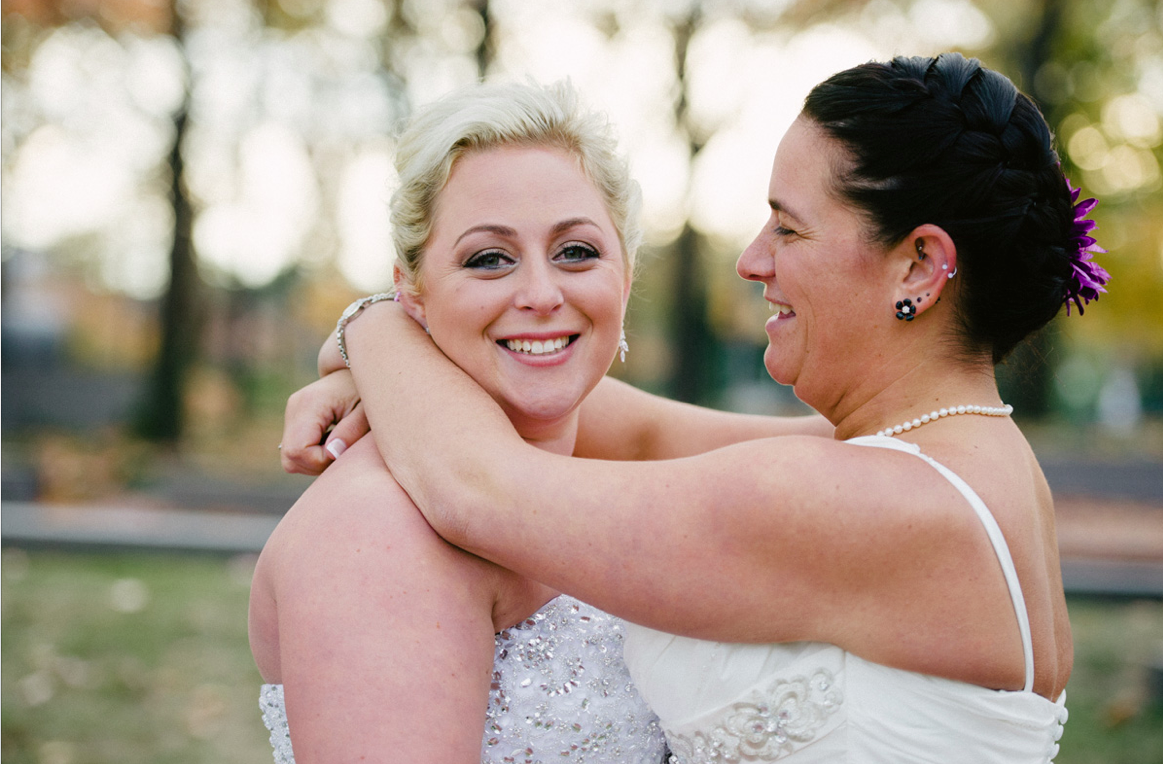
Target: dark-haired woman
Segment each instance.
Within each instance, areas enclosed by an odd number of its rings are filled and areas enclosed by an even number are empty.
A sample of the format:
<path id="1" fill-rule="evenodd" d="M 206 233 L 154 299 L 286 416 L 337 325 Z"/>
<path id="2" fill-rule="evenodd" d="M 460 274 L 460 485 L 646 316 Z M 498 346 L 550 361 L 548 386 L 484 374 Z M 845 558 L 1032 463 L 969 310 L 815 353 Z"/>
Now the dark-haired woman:
<path id="1" fill-rule="evenodd" d="M 1090 225 L 1060 169 L 1047 125 L 1035 106 L 1003 76 L 957 54 L 867 64 L 839 73 L 815 88 L 776 153 L 769 191 L 770 221 L 737 262 L 740 276 L 761 283 L 772 308 L 765 368 L 835 425 L 835 439 L 787 437 L 752 440 L 698 453 L 700 413 L 613 387 L 582 415 L 585 455 L 642 461 L 597 461 L 544 453 L 519 438 L 497 405 L 443 356 L 398 308 L 378 306 L 347 328 L 347 353 L 380 449 L 389 467 L 438 533 L 457 546 L 630 620 L 625 656 L 637 686 L 660 717 L 678 763 L 725 761 L 1015 763 L 1051 761 L 1066 718 L 1063 692 L 1073 664 L 1071 640 L 1059 569 L 1052 499 L 1036 459 L 998 394 L 993 367 L 1017 342 L 1049 321 L 1067 300 L 1081 306 L 1101 291 L 1107 275 L 1091 261 Z M 375 373 L 375 357 L 390 357 L 400 373 Z"/>

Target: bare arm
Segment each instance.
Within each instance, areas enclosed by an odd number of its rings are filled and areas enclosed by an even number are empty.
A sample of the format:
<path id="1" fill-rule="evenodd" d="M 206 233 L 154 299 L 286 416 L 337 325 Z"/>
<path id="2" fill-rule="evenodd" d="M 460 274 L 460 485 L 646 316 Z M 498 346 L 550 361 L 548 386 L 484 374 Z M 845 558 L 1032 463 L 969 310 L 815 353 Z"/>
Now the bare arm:
<path id="1" fill-rule="evenodd" d="M 612 462 L 554 456 L 523 443 L 493 400 L 444 357 L 401 311 L 375 306 L 349 329 L 348 349 L 378 445 L 395 475 L 439 534 L 454 544 L 630 620 L 667 631 L 706 638 L 751 641 L 819 640 L 917 655 L 906 627 L 951 613 L 950 622 L 965 625 L 964 608 L 947 588 L 979 554 L 992 554 L 971 517 L 962 512 L 954 490 L 916 457 L 803 436 L 751 441 L 682 459 L 645 462 Z M 361 365 L 360 358 L 407 358 L 386 373 Z M 902 500 L 900 485 L 910 485 L 909 500 Z M 867 658 L 886 657 L 866 648 Z"/>
<path id="2" fill-rule="evenodd" d="M 814 435 L 830 438 L 835 434 L 832 425 L 821 416 L 775 417 L 730 413 L 674 401 L 642 391 L 616 379 L 605 377 L 583 402 L 575 456 L 613 460 L 652 460 L 676 458 L 703 453 L 723 446 L 755 439 L 785 435 Z"/>
<path id="3" fill-rule="evenodd" d="M 283 682 L 295 756 L 300 763 L 397 759 L 412 762 L 478 762 L 493 659 L 493 579 L 480 571 L 484 563 L 446 544 L 434 534 L 384 468 L 369 440 L 357 445 L 312 485 L 276 530 L 258 565 L 252 603 L 252 644 L 265 679 Z"/>
<path id="4" fill-rule="evenodd" d="M 656 460 L 694 455 L 737 442 L 783 435 L 815 435 L 831 439 L 835 428 L 821 416 L 774 417 L 733 413 L 677 402 L 641 390 L 606 376 L 582 403 L 575 456 L 610 460 Z M 348 392 L 343 386 L 349 373 L 340 358 L 333 332 L 320 348 L 318 363 L 321 380 L 295 393 L 287 404 L 283 459 L 286 471 L 318 475 L 330 460 L 322 447 L 317 446 L 327 425 L 336 420 L 336 433 L 327 438 L 344 437 L 346 446 L 366 432 L 367 423 L 354 386 Z"/>

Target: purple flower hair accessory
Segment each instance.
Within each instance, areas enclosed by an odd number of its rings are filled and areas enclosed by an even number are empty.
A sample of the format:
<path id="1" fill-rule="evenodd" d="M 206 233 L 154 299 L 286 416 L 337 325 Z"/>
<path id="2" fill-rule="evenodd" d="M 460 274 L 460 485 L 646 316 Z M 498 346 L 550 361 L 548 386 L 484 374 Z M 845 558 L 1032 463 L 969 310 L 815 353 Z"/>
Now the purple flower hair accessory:
<path id="1" fill-rule="evenodd" d="M 1068 316 L 1072 302 L 1078 307 L 1080 315 L 1084 313 L 1084 305 L 1092 300 L 1097 300 L 1100 293 L 1106 293 L 1105 285 L 1109 283 L 1110 275 L 1106 270 L 1092 260 L 1093 253 L 1106 253 L 1106 250 L 1098 246 L 1096 240 L 1090 233 L 1097 228 L 1096 222 L 1086 217 L 1098 203 L 1098 199 L 1092 198 L 1079 202 L 1080 188 L 1075 188 L 1067 178 L 1067 186 L 1070 192 L 1073 205 L 1074 219 L 1071 228 L 1070 254 L 1072 271 L 1065 290 L 1064 300 Z"/>

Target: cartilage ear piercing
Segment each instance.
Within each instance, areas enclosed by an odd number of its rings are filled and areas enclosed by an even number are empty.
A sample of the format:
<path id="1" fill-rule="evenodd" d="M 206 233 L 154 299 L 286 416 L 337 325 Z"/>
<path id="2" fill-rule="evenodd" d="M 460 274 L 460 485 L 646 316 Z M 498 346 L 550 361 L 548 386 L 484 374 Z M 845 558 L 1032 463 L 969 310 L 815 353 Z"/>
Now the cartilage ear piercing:
<path id="1" fill-rule="evenodd" d="M 917 253 L 919 259 L 923 259 L 925 257 L 925 253 L 923 249 L 923 241 L 918 240 L 915 245 Z"/>
<path id="2" fill-rule="evenodd" d="M 947 279 L 951 279 L 955 276 L 957 275 L 958 269 L 959 268 L 955 267 L 954 270 L 946 274 Z M 947 269 L 947 266 L 944 267 Z"/>
<path id="3" fill-rule="evenodd" d="M 916 314 L 917 309 L 909 298 L 905 298 L 904 300 L 896 302 L 895 306 L 896 310 L 896 318 L 899 320 L 912 321 Z"/>

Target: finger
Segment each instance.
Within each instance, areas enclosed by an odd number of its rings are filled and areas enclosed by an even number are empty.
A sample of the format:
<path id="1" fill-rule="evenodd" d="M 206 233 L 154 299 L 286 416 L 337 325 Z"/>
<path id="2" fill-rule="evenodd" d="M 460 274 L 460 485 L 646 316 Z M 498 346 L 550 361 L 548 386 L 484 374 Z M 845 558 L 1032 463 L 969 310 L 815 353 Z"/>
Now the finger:
<path id="1" fill-rule="evenodd" d="M 283 469 L 289 473 L 316 476 L 320 474 L 330 465 L 332 460 L 330 456 L 320 444 L 296 450 L 294 458 L 287 456 L 285 448 L 281 460 Z"/>
<path id="2" fill-rule="evenodd" d="M 368 433 L 370 429 L 363 404 L 359 402 L 353 410 L 339 421 L 328 435 L 324 446 L 326 451 L 332 458 L 336 458 L 351 445 Z"/>
<path id="3" fill-rule="evenodd" d="M 331 405 L 319 400 L 316 388 L 308 387 L 293 394 L 288 400 L 285 415 L 281 452 L 281 460 L 284 470 L 294 473 L 318 474 L 331 462 L 321 447 L 328 429 L 336 417 L 336 413 Z"/>

